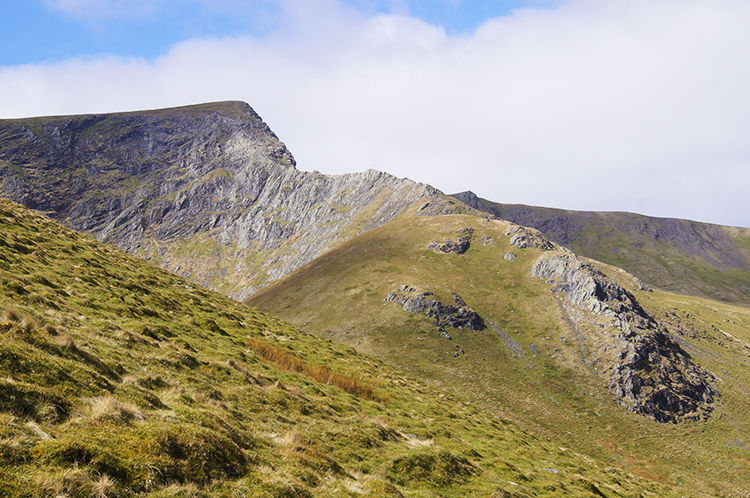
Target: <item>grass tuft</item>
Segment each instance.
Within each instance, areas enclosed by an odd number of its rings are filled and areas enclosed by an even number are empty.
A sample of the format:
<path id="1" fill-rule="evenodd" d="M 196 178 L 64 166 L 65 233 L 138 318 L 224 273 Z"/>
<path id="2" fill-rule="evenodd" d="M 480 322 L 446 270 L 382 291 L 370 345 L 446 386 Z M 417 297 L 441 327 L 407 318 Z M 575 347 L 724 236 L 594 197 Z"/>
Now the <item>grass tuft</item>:
<path id="1" fill-rule="evenodd" d="M 60 497 L 97 496 L 95 493 L 95 484 L 98 479 L 90 470 L 82 467 L 74 466 L 59 471 L 45 472 L 41 472 L 37 473 L 34 479 L 34 485 L 40 496 L 49 496 Z"/>
<path id="2" fill-rule="evenodd" d="M 63 333 L 55 337 L 57 344 L 64 349 L 74 352 L 78 351 L 78 348 L 74 340 L 68 333 Z"/>
<path id="3" fill-rule="evenodd" d="M 8 321 L 11 322 L 16 322 L 16 323 L 20 321 L 20 315 L 16 309 L 12 308 L 6 308 L 3 314 L 3 318 Z"/>
<path id="4" fill-rule="evenodd" d="M 24 314 L 19 322 L 21 329 L 28 333 L 35 331 L 38 327 L 38 323 L 35 318 L 28 314 Z"/>
<path id="5" fill-rule="evenodd" d="M 55 336 L 59 335 L 59 333 L 56 327 L 51 324 L 48 323 L 44 325 L 43 329 L 47 334 L 51 336 Z"/>
<path id="6" fill-rule="evenodd" d="M 110 421 L 128 423 L 134 421 L 144 421 L 145 417 L 138 407 L 129 403 L 123 403 L 111 394 L 100 396 L 85 400 L 86 404 L 84 408 L 81 412 L 82 416 L 93 421 L 98 422 L 107 420 Z"/>
<path id="7" fill-rule="evenodd" d="M 194 483 L 186 483 L 184 484 L 174 483 L 149 495 L 150 498 L 207 498 L 209 495 L 205 493 Z"/>

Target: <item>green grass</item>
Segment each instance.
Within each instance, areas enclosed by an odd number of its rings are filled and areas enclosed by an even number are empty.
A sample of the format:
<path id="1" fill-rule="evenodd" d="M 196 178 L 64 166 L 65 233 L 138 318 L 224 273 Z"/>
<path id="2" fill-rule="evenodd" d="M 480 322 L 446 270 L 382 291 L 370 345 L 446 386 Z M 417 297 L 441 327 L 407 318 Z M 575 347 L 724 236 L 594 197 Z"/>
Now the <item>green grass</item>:
<path id="1" fill-rule="evenodd" d="M 750 380 L 750 312 L 745 308 L 657 291 L 652 293 L 638 291 L 634 278 L 620 270 L 603 264 L 603 271 L 635 293 L 645 308 L 665 324 L 665 310 L 674 308 L 682 314 L 682 322 L 671 328 L 693 360 L 714 374 L 721 396 L 720 407 L 707 423 L 659 424 L 624 410 L 614 399 L 599 376 L 583 363 L 574 332 L 562 316 L 557 299 L 542 280 L 530 278 L 528 273 L 541 250 L 510 247 L 507 222 L 485 221 L 469 216 L 447 216 L 400 220 L 364 233 L 254 295 L 247 302 L 309 331 L 380 358 L 439 389 L 459 395 L 486 411 L 513 422 L 537 440 L 547 441 L 555 447 L 570 448 L 592 460 L 583 468 L 618 469 L 673 487 L 676 493 L 729 497 L 750 490 L 750 462 L 746 455 L 744 431 L 750 430 L 746 397 Z M 429 318 L 408 313 L 393 303 L 384 305 L 383 298 L 403 284 L 432 293 L 443 302 L 452 302 L 450 292 L 456 292 L 486 319 L 498 324 L 504 333 L 499 335 L 491 325 L 485 332 L 449 329 L 450 341 L 441 336 Z M 463 255 L 427 252 L 430 241 L 455 238 L 464 227 L 474 227 L 472 247 Z M 512 264 L 502 257 L 510 251 L 518 257 Z M 695 339 L 685 331 L 689 325 L 697 330 Z M 724 329 L 732 339 L 711 327 Z"/>
<path id="2" fill-rule="evenodd" d="M 592 496 L 593 488 L 609 495 L 680 496 L 684 492 L 637 476 L 622 467 L 605 469 L 581 454 L 522 429 L 494 411 L 485 411 L 459 394 L 438 389 L 351 348 L 318 337 L 219 295 L 202 289 L 124 253 L 69 230 L 9 202 L 0 199 L 0 490 L 8 497 L 55 496 L 237 496 L 260 497 L 311 496 L 333 497 L 368 496 L 446 497 L 481 496 Z M 285 368 L 278 358 L 291 358 L 299 368 Z M 259 354 L 259 343 L 270 353 Z"/>

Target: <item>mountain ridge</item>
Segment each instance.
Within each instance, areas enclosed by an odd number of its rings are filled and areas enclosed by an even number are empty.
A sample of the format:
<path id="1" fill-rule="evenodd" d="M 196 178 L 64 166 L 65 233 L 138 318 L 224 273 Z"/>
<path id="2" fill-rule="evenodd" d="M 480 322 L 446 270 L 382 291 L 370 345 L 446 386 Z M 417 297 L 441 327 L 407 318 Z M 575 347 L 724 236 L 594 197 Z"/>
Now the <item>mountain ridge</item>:
<path id="1" fill-rule="evenodd" d="M 468 192 L 449 197 L 433 187 L 374 171 L 333 176 L 296 170 L 294 156 L 247 103 L 229 101 L 166 109 L 110 114 L 0 120 L 0 191 L 16 201 L 151 261 L 196 283 L 241 300 L 354 235 L 400 217 L 478 211 L 541 230 L 550 240 L 572 248 L 577 253 L 626 269 L 651 285 L 682 293 L 750 305 L 750 229 L 623 213 L 580 212 L 493 203 Z"/>
<path id="2" fill-rule="evenodd" d="M 513 204 L 502 204 L 479 198 L 470 190 L 452 196 L 477 210 L 518 224 L 538 229 L 552 241 L 571 248 L 575 252 L 627 270 L 652 285 L 676 292 L 732 302 L 750 306 L 750 228 L 732 227 L 672 218 L 660 218 L 624 212 L 599 212 L 577 211 Z"/>
<path id="3" fill-rule="evenodd" d="M 235 492 L 264 496 L 352 496 L 466 496 L 475 490 L 480 496 L 729 495 L 747 491 L 750 375 L 750 317 L 746 308 L 667 293 L 650 278 L 637 278 L 606 261 L 661 264 L 674 281 L 686 280 L 696 292 L 742 284 L 746 269 L 703 264 L 680 245 L 695 243 L 717 263 L 737 266 L 707 231 L 673 231 L 685 226 L 679 219 L 659 232 L 648 225 L 640 239 L 613 229 L 613 222 L 575 226 L 576 217 L 553 217 L 546 230 L 571 233 L 563 247 L 541 231 L 496 218 L 428 186 L 373 170 L 334 176 L 298 171 L 292 155 L 247 103 L 227 102 L 135 113 L 0 121 L 0 177 L 4 193 L 187 279 L 181 280 L 132 258 L 121 268 L 121 254 L 1 200 L 0 283 L 4 289 L 2 388 L 12 395 L 0 428 L 0 459 L 40 466 L 12 471 L 14 484 L 82 496 L 105 484 L 95 474 L 117 480 L 112 492 L 164 496 L 182 493 L 198 496 Z M 101 439 L 106 430 L 136 440 L 149 465 L 115 453 L 128 450 Z M 719 227 L 742 255 L 750 252 L 740 228 L 734 235 Z M 234 458 L 227 461 L 203 458 L 221 447 Z M 237 303 L 239 299 L 296 325 L 292 326 Z M 66 398 L 51 392 L 50 380 L 65 386 Z M 104 416 L 91 412 L 100 401 L 111 404 Z M 378 357 L 373 361 L 325 338 Z M 573 256 L 579 240 L 584 240 L 582 256 Z M 602 264 L 584 256 L 609 255 Z M 716 462 L 730 462 L 711 475 Z M 234 298 L 218 297 L 201 286 Z"/>
<path id="4" fill-rule="evenodd" d="M 45 213 L 75 229 L 85 231 L 104 241 L 151 260 L 187 278 L 239 299 L 324 252 L 329 247 L 351 235 L 383 223 L 406 213 L 432 214 L 458 211 L 459 205 L 432 187 L 376 171 L 333 176 L 298 171 L 292 154 L 247 103 L 225 102 L 169 109 L 128 113 L 0 121 L 0 188 L 10 199 Z"/>

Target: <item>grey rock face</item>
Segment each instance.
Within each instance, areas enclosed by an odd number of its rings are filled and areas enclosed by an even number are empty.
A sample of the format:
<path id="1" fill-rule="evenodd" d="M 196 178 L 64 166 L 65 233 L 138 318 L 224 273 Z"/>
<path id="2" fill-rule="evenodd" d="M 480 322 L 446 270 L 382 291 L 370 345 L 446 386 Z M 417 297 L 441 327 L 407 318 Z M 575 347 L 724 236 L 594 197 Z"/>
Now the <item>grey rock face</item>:
<path id="1" fill-rule="evenodd" d="M 98 239 L 144 257 L 195 282 L 242 300 L 267 282 L 280 278 L 351 236 L 394 219 L 418 202 L 419 215 L 441 214 L 455 209 L 432 187 L 372 170 L 360 173 L 331 176 L 297 170 L 291 153 L 254 111 L 242 102 L 228 102 L 173 109 L 108 115 L 0 121 L 0 191 L 13 200 L 43 212 L 74 229 L 89 232 Z"/>
<path id="2" fill-rule="evenodd" d="M 433 241 L 428 248 L 428 250 L 449 254 L 447 253 L 464 254 L 469 249 L 473 233 L 473 229 L 467 227 L 460 232 L 457 240 L 447 239 L 443 242 Z"/>
<path id="3" fill-rule="evenodd" d="M 555 246 L 544 236 L 537 230 L 515 225 L 507 235 L 510 237 L 510 244 L 521 249 L 532 247 L 537 247 L 547 251 L 555 249 Z"/>
<path id="4" fill-rule="evenodd" d="M 478 331 L 485 330 L 486 326 L 480 315 L 470 306 L 465 303 L 461 297 L 454 293 L 452 294 L 455 305 L 445 305 L 435 298 L 434 294 L 430 292 L 418 292 L 413 288 L 406 286 L 401 286 L 398 292 L 390 292 L 384 300 L 385 304 L 394 302 L 401 306 L 406 311 L 416 314 L 424 312 L 427 317 L 434 319 L 434 324 L 440 331 L 445 332 L 445 327 L 462 328 Z"/>
<path id="5" fill-rule="evenodd" d="M 577 336 L 583 359 L 604 377 L 610 390 L 621 404 L 631 411 L 650 417 L 659 422 L 674 422 L 682 419 L 695 420 L 708 418 L 714 407 L 719 394 L 713 386 L 713 377 L 690 361 L 690 357 L 660 324 L 644 310 L 632 294 L 592 266 L 583 262 L 571 253 L 550 252 L 542 255 L 531 270 L 531 276 L 545 279 L 554 292 L 561 293 L 572 306 L 564 307 Z M 583 309 L 596 318 L 588 320 L 574 308 Z"/>

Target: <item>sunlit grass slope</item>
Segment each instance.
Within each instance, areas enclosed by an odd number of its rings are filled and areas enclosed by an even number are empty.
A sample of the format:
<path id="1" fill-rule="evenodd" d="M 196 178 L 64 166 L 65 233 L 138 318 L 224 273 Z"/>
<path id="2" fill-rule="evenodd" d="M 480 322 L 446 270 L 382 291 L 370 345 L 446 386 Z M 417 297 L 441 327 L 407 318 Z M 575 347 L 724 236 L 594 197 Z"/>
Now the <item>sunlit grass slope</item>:
<path id="1" fill-rule="evenodd" d="M 534 247 L 520 248 L 510 244 L 516 229 L 509 222 L 459 215 L 400 220 L 360 235 L 256 294 L 248 302 L 308 331 L 377 356 L 438 388 L 451 392 L 489 412 L 517 423 L 526 431 L 559 447 L 572 448 L 590 458 L 589 468 L 618 468 L 660 483 L 679 496 L 744 496 L 750 493 L 750 341 L 750 309 L 656 291 L 639 290 L 637 280 L 620 269 L 599 264 L 603 271 L 631 291 L 651 315 L 665 325 L 695 363 L 712 373 L 721 399 L 709 421 L 660 424 L 628 411 L 618 404 L 594 368 L 582 360 L 575 333 L 560 309 L 561 296 L 553 294 L 544 280 L 530 277 L 529 271 L 543 250 Z M 426 315 L 410 313 L 394 302 L 383 301 L 390 292 L 398 293 L 403 286 L 432 294 L 442 302 L 452 302 L 454 292 L 483 317 L 488 329 L 477 331 L 447 327 L 448 340 Z M 464 254 L 445 254 L 427 249 L 435 242 L 455 240 L 471 232 L 471 245 Z M 540 471 L 528 483 L 543 475 Z"/>
<path id="2" fill-rule="evenodd" d="M 0 495 L 12 497 L 240 496 L 253 497 L 347 496 L 464 497 L 555 496 L 681 496 L 684 491 L 634 475 L 622 466 L 602 466 L 557 441 L 550 442 L 519 428 L 500 415 L 477 408 L 463 397 L 429 387 L 377 360 L 312 335 L 218 295 L 197 288 L 138 259 L 69 230 L 5 200 L 0 200 L 0 489 Z"/>

